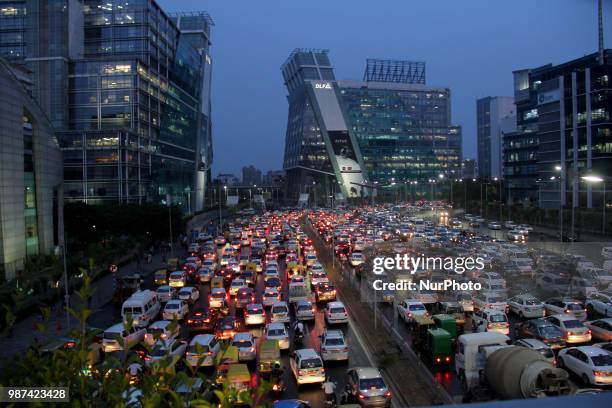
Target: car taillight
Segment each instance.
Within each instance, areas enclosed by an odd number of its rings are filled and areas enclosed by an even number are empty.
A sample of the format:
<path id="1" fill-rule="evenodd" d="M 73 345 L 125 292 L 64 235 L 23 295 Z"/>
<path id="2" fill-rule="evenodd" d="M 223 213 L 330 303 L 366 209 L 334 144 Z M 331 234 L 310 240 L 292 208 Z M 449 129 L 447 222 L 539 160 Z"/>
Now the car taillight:
<path id="1" fill-rule="evenodd" d="M 607 371 L 593 370 L 593 375 L 596 376 L 600 377 L 601 376 L 607 376 Z"/>
<path id="2" fill-rule="evenodd" d="M 571 331 L 567 331 L 569 332 L 566 332 L 566 336 L 571 336 L 575 334 L 575 333 Z"/>
<path id="3" fill-rule="evenodd" d="M 589 328 L 586 332 L 586 334 L 592 334 L 592 330 L 590 329 Z"/>
<path id="4" fill-rule="evenodd" d="M 571 313 L 571 310 L 567 309 L 563 311 L 565 312 L 564 313 L 568 314 Z"/>
<path id="5" fill-rule="evenodd" d="M 385 397 L 389 398 L 390 396 L 391 398 L 392 393 L 391 395 L 391 391 L 387 391 L 385 394 Z"/>
<path id="6" fill-rule="evenodd" d="M 440 357 L 436 357 L 435 360 L 436 363 L 440 363 L 441 362 L 441 358 Z"/>
<path id="7" fill-rule="evenodd" d="M 213 354 L 213 352 L 212 351 L 208 351 L 207 355 L 210 356 L 214 355 Z"/>
<path id="8" fill-rule="evenodd" d="M 250 350 L 250 352 L 253 352 L 251 353 L 255 352 L 255 347 L 251 347 Z"/>
<path id="9" fill-rule="evenodd" d="M 145 356 L 144 359 L 146 361 L 150 361 L 153 359 L 149 356 Z"/>
<path id="10" fill-rule="evenodd" d="M 358 396 L 359 399 L 364 399 L 367 397 L 363 394 L 359 393 Z"/>
<path id="11" fill-rule="evenodd" d="M 188 319 L 187 322 L 188 324 L 192 324 L 194 321 L 190 319 Z"/>
<path id="12" fill-rule="evenodd" d="M 300 376 L 304 375 L 304 372 L 302 370 L 298 370 L 298 376 Z"/>
<path id="13" fill-rule="evenodd" d="M 487 326 L 488 329 L 494 328 L 493 327 L 492 323 L 488 323 Z"/>

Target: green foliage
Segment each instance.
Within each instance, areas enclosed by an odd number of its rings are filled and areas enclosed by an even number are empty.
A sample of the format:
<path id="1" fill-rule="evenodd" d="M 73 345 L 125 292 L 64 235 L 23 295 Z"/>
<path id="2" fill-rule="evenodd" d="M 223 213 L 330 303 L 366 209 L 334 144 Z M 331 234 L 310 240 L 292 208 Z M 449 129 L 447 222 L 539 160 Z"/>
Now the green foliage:
<path id="1" fill-rule="evenodd" d="M 143 363 L 138 356 L 127 351 L 120 352 L 118 356 L 105 356 L 103 363 L 100 358 L 102 353 L 94 339 L 97 333 L 88 330 L 87 322 L 92 312 L 84 306 L 91 295 L 91 278 L 85 274 L 82 287 L 77 292 L 80 299 L 79 306 L 68 310 L 78 323 L 69 337 L 74 340 L 74 347 L 62 347 L 50 350 L 38 344 L 32 345 L 25 354 L 12 356 L 10 362 L 4 361 L 2 365 L 4 369 L 0 373 L 0 386 L 42 387 L 69 387 L 70 403 L 61 406 L 84 407 L 118 407 L 129 406 L 127 402 L 131 395 L 138 398 L 142 407 L 233 407 L 236 401 L 242 401 L 255 408 L 269 407 L 271 403 L 264 401 L 270 386 L 263 380 L 257 387 L 238 393 L 232 388 L 227 386 L 220 388 L 212 383 L 195 368 L 191 368 L 182 360 L 175 364 L 168 359 L 163 359 L 151 366 L 150 370 L 144 370 L 137 384 L 131 384 L 128 374 L 128 366 L 133 363 Z M 42 331 L 48 330 L 49 308 L 41 309 L 43 319 L 36 329 Z M 5 309 L 4 318 L 10 325 L 14 323 L 14 317 L 9 309 Z M 176 393 L 178 384 L 185 384 L 190 391 L 185 394 Z M 203 389 L 196 389 L 191 387 L 199 377 L 203 382 Z M 120 339 L 123 350 L 129 350 L 129 346 Z M 177 366 L 188 366 L 187 370 L 176 370 Z M 54 405 L 45 403 L 45 407 Z"/>

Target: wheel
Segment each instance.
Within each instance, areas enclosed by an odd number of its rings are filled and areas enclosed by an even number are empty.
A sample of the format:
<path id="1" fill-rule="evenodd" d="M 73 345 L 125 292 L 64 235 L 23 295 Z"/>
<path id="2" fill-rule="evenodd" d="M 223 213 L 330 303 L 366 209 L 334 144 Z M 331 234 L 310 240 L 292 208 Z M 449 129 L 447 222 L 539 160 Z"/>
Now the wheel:
<path id="1" fill-rule="evenodd" d="M 564 368 L 565 366 L 565 364 L 562 358 L 558 358 L 557 365 L 560 368 Z"/>
<path id="2" fill-rule="evenodd" d="M 583 373 L 581 379 L 582 377 L 582 381 L 585 386 L 589 386 L 590 385 L 590 381 L 587 375 Z"/>

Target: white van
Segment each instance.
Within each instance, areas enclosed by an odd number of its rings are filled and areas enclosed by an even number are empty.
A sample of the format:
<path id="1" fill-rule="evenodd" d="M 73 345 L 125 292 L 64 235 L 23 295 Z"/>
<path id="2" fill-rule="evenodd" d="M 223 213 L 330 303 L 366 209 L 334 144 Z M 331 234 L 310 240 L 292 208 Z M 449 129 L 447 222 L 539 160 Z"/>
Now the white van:
<path id="1" fill-rule="evenodd" d="M 134 326 L 145 327 L 149 325 L 156 317 L 161 309 L 161 305 L 156 292 L 149 290 L 145 290 L 136 292 L 122 304 L 122 317 L 124 322 L 127 323 L 131 318 Z"/>
<path id="2" fill-rule="evenodd" d="M 146 333 L 146 329 L 142 327 L 133 326 L 129 329 L 122 323 L 118 323 L 105 330 L 103 334 L 102 345 L 103 352 L 109 352 L 120 351 L 124 349 L 123 343 L 128 349 L 142 341 Z"/>

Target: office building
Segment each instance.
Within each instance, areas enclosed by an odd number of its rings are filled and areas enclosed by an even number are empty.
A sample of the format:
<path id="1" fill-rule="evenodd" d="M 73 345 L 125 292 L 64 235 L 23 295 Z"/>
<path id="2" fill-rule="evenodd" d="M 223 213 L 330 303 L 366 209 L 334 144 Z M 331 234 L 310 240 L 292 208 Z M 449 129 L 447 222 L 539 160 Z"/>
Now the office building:
<path id="1" fill-rule="evenodd" d="M 477 100 L 476 106 L 477 112 L 477 131 L 478 173 L 480 177 L 487 177 L 489 178 L 502 177 L 503 172 L 502 143 L 503 134 L 514 131 L 515 125 L 515 109 L 513 97 L 499 96 L 492 97 L 488 96 Z"/>
<path id="2" fill-rule="evenodd" d="M 462 161 L 460 178 L 467 179 L 473 179 L 478 177 L 478 170 L 476 161 L 473 159 L 466 159 Z"/>
<path id="3" fill-rule="evenodd" d="M 281 170 L 269 170 L 263 177 L 262 184 L 265 186 L 277 187 L 284 186 L 285 178 L 285 171 Z"/>
<path id="4" fill-rule="evenodd" d="M 151 202 L 166 203 L 168 199 L 188 211 L 201 208 L 212 155 L 210 128 L 210 81 L 211 61 L 209 53 L 211 18 L 205 13 L 168 15 L 152 0 L 62 0 L 55 2 L 36 0 L 12 1 L 22 6 L 24 18 L 17 12 L 10 26 L 0 24 L 0 38 L 4 39 L 15 25 L 26 40 L 22 48 L 0 48 L 2 54 L 13 54 L 12 58 L 24 61 L 34 73 L 34 94 L 53 121 L 64 154 L 65 198 L 93 203 L 113 202 L 136 203 Z"/>
<path id="5" fill-rule="evenodd" d="M 425 81 L 425 64 L 421 62 L 368 59 L 362 81 L 336 80 L 327 50 L 295 49 L 283 66 L 282 71 L 288 91 L 289 111 L 284 160 L 289 198 L 292 199 L 316 189 L 322 190 L 318 197 L 339 197 L 365 197 L 371 195 L 395 194 L 410 181 L 422 181 L 443 175 L 459 174 L 461 155 L 461 127 L 451 125 L 450 92 L 448 88 L 426 86 Z"/>
<path id="6" fill-rule="evenodd" d="M 216 179 L 217 183 L 218 184 L 224 186 L 232 186 L 239 185 L 240 183 L 238 179 L 235 175 L 231 174 L 219 174 Z"/>
<path id="7" fill-rule="evenodd" d="M 23 269 L 27 258 L 37 255 L 45 255 L 53 253 L 55 247 L 60 244 L 63 206 L 62 193 L 62 155 L 53 131 L 52 123 L 32 95 L 33 84 L 30 78 L 31 72 L 22 66 L 17 67 L 0 58 L 0 140 L 0 281 L 15 279 Z"/>
<path id="8" fill-rule="evenodd" d="M 535 201 L 543 208 L 557 209 L 561 206 L 588 207 L 601 207 L 604 203 L 604 182 L 593 184 L 584 183 L 580 177 L 590 174 L 596 174 L 604 179 L 612 176 L 612 124 L 610 116 L 612 109 L 612 98 L 608 91 L 612 74 L 611 49 L 603 50 L 601 59 L 599 52 L 557 65 L 548 64 L 539 68 L 514 71 L 515 96 L 517 111 L 517 132 L 507 136 L 505 143 L 507 147 L 504 159 L 509 167 L 505 175 L 510 185 L 510 194 L 513 201 Z"/>
<path id="9" fill-rule="evenodd" d="M 250 166 L 242 168 L 242 185 L 247 186 L 262 185 L 262 171 L 258 169 L 251 165 Z"/>

